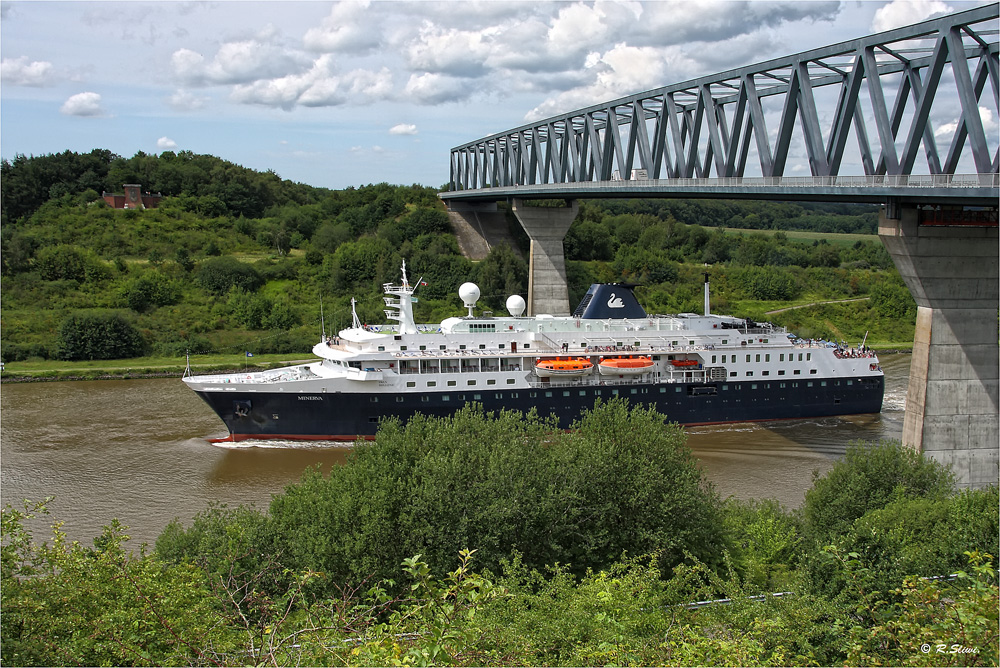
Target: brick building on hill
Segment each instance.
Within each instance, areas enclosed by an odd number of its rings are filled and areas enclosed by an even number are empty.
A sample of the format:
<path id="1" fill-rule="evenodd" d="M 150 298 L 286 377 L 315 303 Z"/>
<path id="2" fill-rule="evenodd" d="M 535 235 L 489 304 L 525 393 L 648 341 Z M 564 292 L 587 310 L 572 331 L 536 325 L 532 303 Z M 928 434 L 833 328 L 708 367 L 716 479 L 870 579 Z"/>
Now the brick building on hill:
<path id="1" fill-rule="evenodd" d="M 162 198 L 161 194 L 153 194 L 146 192 L 142 192 L 140 184 L 123 184 L 124 194 L 115 194 L 104 192 L 102 194 L 103 199 L 112 207 L 116 209 L 135 209 L 156 208 Z"/>

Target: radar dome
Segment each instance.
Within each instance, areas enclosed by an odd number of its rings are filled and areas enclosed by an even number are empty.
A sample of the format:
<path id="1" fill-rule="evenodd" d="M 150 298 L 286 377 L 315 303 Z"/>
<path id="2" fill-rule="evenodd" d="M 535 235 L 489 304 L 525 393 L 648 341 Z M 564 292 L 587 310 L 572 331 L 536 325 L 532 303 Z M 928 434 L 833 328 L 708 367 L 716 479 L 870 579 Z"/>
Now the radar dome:
<path id="1" fill-rule="evenodd" d="M 473 317 L 473 309 L 481 294 L 479 288 L 475 283 L 468 282 L 461 285 L 459 289 L 459 295 L 468 310 L 468 317 Z"/>
<path id="2" fill-rule="evenodd" d="M 511 315 L 515 317 L 520 317 L 526 309 L 526 301 L 520 295 L 511 295 L 506 301 L 506 308 Z"/>
<path id="3" fill-rule="evenodd" d="M 459 294 L 465 306 L 470 307 L 475 305 L 479 298 L 481 293 L 479 288 L 475 283 L 468 282 L 461 285 L 459 289 Z"/>

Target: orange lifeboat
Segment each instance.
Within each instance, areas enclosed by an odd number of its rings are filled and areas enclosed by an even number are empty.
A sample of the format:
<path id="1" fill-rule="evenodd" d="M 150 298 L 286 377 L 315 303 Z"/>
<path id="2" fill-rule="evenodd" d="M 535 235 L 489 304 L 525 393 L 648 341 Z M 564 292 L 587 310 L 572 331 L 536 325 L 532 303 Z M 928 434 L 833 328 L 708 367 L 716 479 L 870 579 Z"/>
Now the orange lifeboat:
<path id="1" fill-rule="evenodd" d="M 569 358 L 541 359 L 535 364 L 535 374 L 541 378 L 562 377 L 577 377 L 586 375 L 591 373 L 594 365 L 588 358 L 575 358 L 571 357 Z"/>
<path id="2" fill-rule="evenodd" d="M 671 364 L 676 367 L 686 368 L 687 367 L 694 367 L 699 364 L 699 360 L 684 359 L 686 360 L 671 360 Z"/>
<path id="3" fill-rule="evenodd" d="M 625 357 L 605 358 L 600 361 L 599 368 L 601 375 L 636 375 L 648 372 L 652 369 L 654 363 L 650 356 L 639 356 L 637 357 Z"/>

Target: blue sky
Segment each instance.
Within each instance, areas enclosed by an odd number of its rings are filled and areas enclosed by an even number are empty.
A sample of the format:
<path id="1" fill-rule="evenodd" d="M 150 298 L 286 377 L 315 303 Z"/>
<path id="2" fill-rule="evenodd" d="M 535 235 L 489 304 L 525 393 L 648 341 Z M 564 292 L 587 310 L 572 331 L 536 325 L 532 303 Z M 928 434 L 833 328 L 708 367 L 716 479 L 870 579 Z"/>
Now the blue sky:
<path id="1" fill-rule="evenodd" d="M 746 1 L 694 0 L 563 2 L 448 1 L 296 2 L 63 2 L 24 0 L 0 2 L 0 154 L 3 158 L 105 148 L 124 156 L 178 149 L 214 155 L 257 170 L 272 169 L 282 177 L 316 186 L 338 188 L 382 182 L 439 186 L 448 181 L 448 157 L 451 147 L 529 122 L 599 102 L 907 24 L 984 3 L 935 0 L 857 1 Z"/>

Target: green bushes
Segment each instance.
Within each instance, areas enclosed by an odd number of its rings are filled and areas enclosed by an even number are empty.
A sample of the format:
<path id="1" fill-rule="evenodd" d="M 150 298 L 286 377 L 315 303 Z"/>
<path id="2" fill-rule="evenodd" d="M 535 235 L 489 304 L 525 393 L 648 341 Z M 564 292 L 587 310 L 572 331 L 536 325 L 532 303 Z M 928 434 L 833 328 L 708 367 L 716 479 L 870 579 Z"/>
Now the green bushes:
<path id="1" fill-rule="evenodd" d="M 64 360 L 99 360 L 128 358 L 143 355 L 146 349 L 146 344 L 141 334 L 120 313 L 112 312 L 93 311 L 76 313 L 67 317 L 59 327 L 57 342 L 57 358 Z"/>
<path id="2" fill-rule="evenodd" d="M 375 443 L 357 446 L 346 466 L 330 471 L 328 478 L 313 470 L 271 503 L 274 532 L 286 539 L 291 567 L 324 570 L 334 582 L 359 582 L 367 576 L 390 577 L 405 555 L 420 554 L 437 572 L 447 567 L 462 547 L 476 548 L 479 567 L 497 570 L 502 559 L 517 551 L 528 566 L 538 569 L 558 561 L 577 573 L 611 564 L 623 554 L 657 554 L 664 568 L 670 568 L 690 554 L 714 564 L 720 556 L 721 530 L 718 503 L 686 451 L 682 430 L 665 425 L 662 415 L 617 401 L 598 406 L 583 417 L 573 433 L 560 434 L 549 420 L 507 412 L 492 416 L 470 406 L 447 418 L 415 417 L 405 427 L 392 420 L 382 423 Z"/>
<path id="3" fill-rule="evenodd" d="M 225 294 L 234 287 L 249 292 L 255 291 L 263 285 L 263 279 L 255 268 L 229 256 L 220 257 L 207 259 L 200 264 L 196 273 L 197 279 L 206 290 L 217 295 Z"/>

